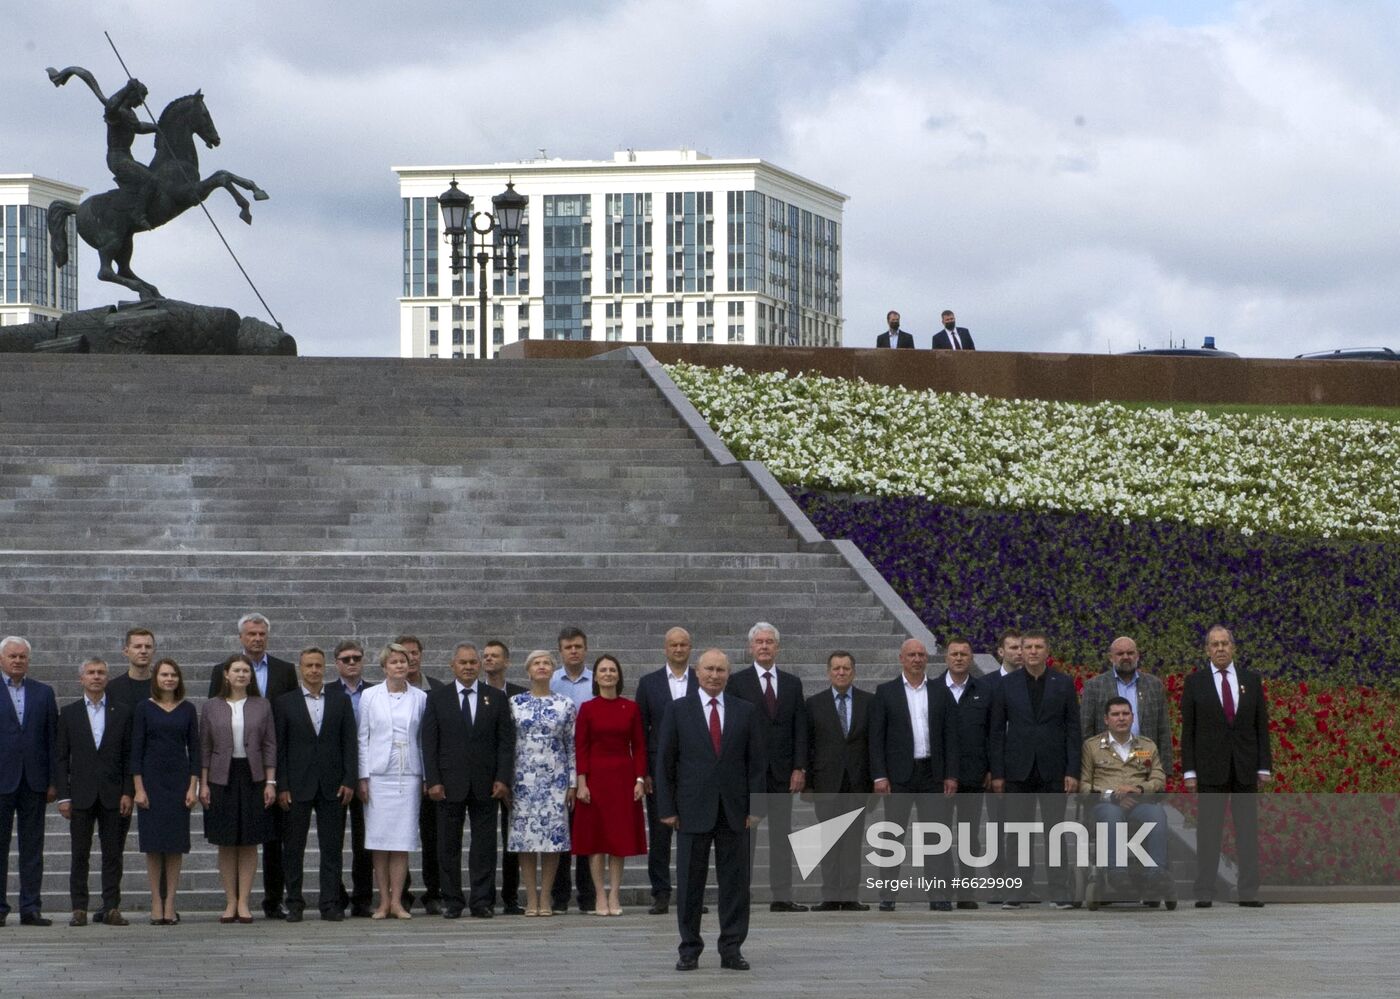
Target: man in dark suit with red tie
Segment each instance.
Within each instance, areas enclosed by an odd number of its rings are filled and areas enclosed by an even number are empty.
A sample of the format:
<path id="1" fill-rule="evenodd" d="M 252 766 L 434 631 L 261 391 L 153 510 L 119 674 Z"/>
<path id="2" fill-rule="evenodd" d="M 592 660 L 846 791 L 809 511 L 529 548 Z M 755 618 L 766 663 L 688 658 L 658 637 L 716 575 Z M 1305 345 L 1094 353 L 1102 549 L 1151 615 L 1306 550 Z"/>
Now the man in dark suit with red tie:
<path id="1" fill-rule="evenodd" d="M 809 907 L 792 901 L 792 851 L 789 838 L 792 822 L 792 796 L 804 791 L 809 748 L 808 721 L 802 682 L 796 675 L 776 668 L 780 636 L 774 625 L 759 621 L 748 632 L 749 650 L 754 668 L 737 670 L 729 679 L 727 692 L 754 705 L 758 709 L 768 767 L 766 792 L 770 797 L 765 821 L 769 851 L 769 878 L 773 898 L 769 910 L 776 912 L 806 912 Z M 756 853 L 756 827 L 750 847 Z"/>
<path id="2" fill-rule="evenodd" d="M 869 760 L 869 720 L 873 694 L 855 686 L 855 660 L 849 651 L 837 650 L 828 656 L 828 679 L 831 684 L 808 698 L 810 747 L 807 788 L 814 793 L 813 807 L 819 822 L 833 818 L 851 808 L 849 795 L 868 795 L 873 788 Z M 854 823 L 821 861 L 823 901 L 815 907 L 816 911 L 867 911 L 869 906 L 858 901 L 864 822 Z"/>
<path id="3" fill-rule="evenodd" d="M 1231 805 L 1239 864 L 1238 903 L 1246 907 L 1259 907 L 1258 822 L 1257 787 L 1272 780 L 1267 698 L 1259 675 L 1235 665 L 1235 647 L 1230 629 L 1218 624 L 1208 631 L 1205 643 L 1210 666 L 1189 675 L 1184 684 L 1181 705 L 1182 729 L 1181 754 L 1187 790 L 1201 793 L 1197 835 L 1196 907 L 1209 908 L 1214 899 L 1226 801 Z"/>
<path id="4" fill-rule="evenodd" d="M 764 793 L 766 764 L 760 713 L 751 704 L 728 694 L 729 659 L 720 649 L 709 649 L 700 656 L 696 670 L 699 690 L 671 703 L 664 715 L 659 743 L 660 764 L 656 771 L 657 799 L 663 822 L 679 832 L 677 854 L 679 957 L 675 967 L 680 971 L 695 971 L 704 945 L 700 929 L 710 850 L 714 847 L 719 899 L 721 967 L 731 970 L 749 970 L 749 964 L 740 951 L 748 932 L 750 900 L 749 829 L 755 824 L 753 796 Z"/>
<path id="5" fill-rule="evenodd" d="M 318 647 L 308 647 L 299 653 L 300 686 L 279 696 L 274 704 L 277 732 L 277 775 L 280 781 L 279 806 L 287 814 L 283 856 L 289 923 L 302 921 L 304 907 L 304 857 L 313 811 L 316 817 L 320 863 L 318 907 L 323 921 L 342 921 L 345 907 L 340 897 L 346 805 L 352 800 L 358 779 L 358 735 L 353 703 L 340 684 L 325 686 L 325 653 Z"/>
<path id="6" fill-rule="evenodd" d="M 429 799 L 437 803 L 439 881 L 442 889 L 442 916 L 455 920 L 467 909 L 473 918 L 492 918 L 495 895 L 496 827 L 500 801 L 507 797 L 513 774 L 516 735 L 514 723 L 506 697 L 494 687 L 480 681 L 480 658 L 476 646 L 461 642 L 454 650 L 451 665 L 456 681 L 430 691 L 420 727 L 425 782 Z M 469 858 L 470 898 L 464 896 L 462 885 L 462 830 L 468 819 L 472 830 Z"/>
<path id="7" fill-rule="evenodd" d="M 131 816 L 134 788 L 128 764 L 132 710 L 126 705 L 106 697 L 109 669 L 107 662 L 96 658 L 85 661 L 79 674 L 84 696 L 59 711 L 56 758 L 53 776 L 59 814 L 69 821 L 71 845 L 70 896 L 73 913 L 69 926 L 87 925 L 89 894 L 88 879 L 93 831 L 98 831 L 101 860 L 101 906 L 92 922 L 121 926 L 128 925 L 120 910 L 120 889 L 123 871 L 124 829 L 122 819 Z"/>

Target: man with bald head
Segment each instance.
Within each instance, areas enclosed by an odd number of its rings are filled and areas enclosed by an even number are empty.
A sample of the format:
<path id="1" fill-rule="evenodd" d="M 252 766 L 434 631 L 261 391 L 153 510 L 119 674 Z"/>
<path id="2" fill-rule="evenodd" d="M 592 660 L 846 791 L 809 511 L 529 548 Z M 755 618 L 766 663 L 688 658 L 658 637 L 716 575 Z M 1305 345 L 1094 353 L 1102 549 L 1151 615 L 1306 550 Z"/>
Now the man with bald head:
<path id="1" fill-rule="evenodd" d="M 951 799 L 958 790 L 959 741 L 956 704 L 945 682 L 931 683 L 927 679 L 928 648 L 922 641 L 911 638 L 902 643 L 899 654 L 901 675 L 880 685 L 875 692 L 870 719 L 869 762 L 876 795 L 896 795 L 885 804 L 886 818 L 907 829 L 910 813 L 917 809 L 918 821 L 947 823 L 951 813 Z M 916 873 L 926 877 L 946 879 L 951 872 L 951 858 L 945 853 Z M 895 893 L 887 888 L 878 908 L 884 913 L 895 910 Z M 929 909 L 951 910 L 951 900 L 940 897 L 929 899 Z M 884 876 L 896 881 L 899 876 L 897 868 Z"/>
<path id="2" fill-rule="evenodd" d="M 1139 670 L 1139 648 L 1131 637 L 1121 636 L 1114 639 L 1108 649 L 1109 669 L 1085 682 L 1081 694 L 1081 738 L 1087 740 L 1105 731 L 1105 711 L 1110 698 L 1119 697 L 1126 699 L 1133 710 L 1132 735 L 1150 739 L 1158 749 L 1165 773 L 1171 775 L 1173 765 L 1171 723 L 1164 684 L 1159 679 Z"/>
<path id="3" fill-rule="evenodd" d="M 723 969 L 746 971 L 750 968 L 740 949 L 748 932 L 750 901 L 749 838 L 746 831 L 755 825 L 753 796 L 765 792 L 767 768 L 760 710 L 727 691 L 731 663 L 723 651 L 711 648 L 701 654 L 696 668 L 698 690 L 671 703 L 663 716 L 655 771 L 658 806 L 664 823 L 678 831 L 678 923 L 680 934 L 678 971 L 695 971 L 703 945 L 700 928 L 711 846 L 715 851 L 720 929 L 718 948 Z"/>
<path id="4" fill-rule="evenodd" d="M 655 779 L 661 725 L 666 709 L 672 702 L 695 692 L 698 686 L 697 679 L 690 667 L 692 640 L 687 629 L 677 626 L 666 631 L 663 641 L 665 665 L 642 676 L 635 691 L 647 745 L 648 763 L 651 774 L 646 781 L 646 807 L 649 827 L 648 850 L 648 871 L 653 901 L 649 913 L 656 916 L 668 912 L 672 892 L 671 865 L 672 828 L 661 822 L 655 791 Z"/>

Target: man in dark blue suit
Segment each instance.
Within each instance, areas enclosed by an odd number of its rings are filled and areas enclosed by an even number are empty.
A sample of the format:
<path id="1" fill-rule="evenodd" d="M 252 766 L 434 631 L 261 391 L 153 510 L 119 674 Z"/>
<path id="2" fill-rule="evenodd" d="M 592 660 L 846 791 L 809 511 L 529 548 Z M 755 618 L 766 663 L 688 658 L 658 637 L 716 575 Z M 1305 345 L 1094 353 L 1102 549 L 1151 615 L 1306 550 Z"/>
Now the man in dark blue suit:
<path id="1" fill-rule="evenodd" d="M 692 637 L 684 628 L 674 627 L 665 632 L 664 641 L 666 665 L 641 677 L 635 690 L 646 742 L 650 774 L 646 781 L 646 807 L 648 822 L 648 871 L 653 901 L 649 914 L 664 915 L 668 910 L 672 893 L 671 862 L 672 829 L 661 821 L 655 791 L 660 729 L 665 712 L 672 702 L 696 691 L 699 684 L 689 664 L 692 648 Z"/>
<path id="2" fill-rule="evenodd" d="M 766 765 L 759 713 L 751 704 L 726 694 L 730 662 L 721 650 L 711 648 L 701 655 L 697 667 L 698 691 L 673 702 L 663 717 L 658 750 L 660 763 L 656 770 L 657 800 L 664 824 L 678 831 L 678 921 L 680 940 L 677 971 L 695 970 L 704 945 L 699 929 L 711 847 L 715 849 L 719 902 L 721 967 L 732 970 L 750 969 L 740 950 L 748 931 L 750 899 L 749 830 L 755 823 L 752 796 L 764 793 Z"/>
<path id="3" fill-rule="evenodd" d="M 980 830 L 983 799 L 990 784 L 989 750 L 991 710 L 999 680 L 992 680 L 972 674 L 973 653 L 970 641 L 954 636 L 947 639 L 945 650 L 946 670 L 939 680 L 953 698 L 953 712 L 958 731 L 959 752 L 958 767 L 958 794 L 953 800 L 953 821 L 955 830 L 966 824 L 968 831 L 967 854 L 974 857 L 983 854 Z M 969 889 L 958 892 L 957 908 L 976 910 L 979 906 Z M 959 874 L 965 877 L 986 877 L 986 871 L 959 865 Z"/>
<path id="4" fill-rule="evenodd" d="M 8 899 L 8 862 L 11 834 L 18 816 L 20 894 L 18 898 L 22 925 L 50 926 L 52 921 L 42 916 L 40 895 L 43 872 L 44 815 L 47 803 L 57 796 L 50 776 L 56 753 L 58 718 L 56 699 L 51 687 L 27 677 L 31 646 L 23 637 L 9 636 L 0 641 L 0 664 L 7 696 L 0 697 L 0 925 L 4 924 L 10 910 Z"/>
<path id="5" fill-rule="evenodd" d="M 796 675 L 776 668 L 780 637 L 777 628 L 766 622 L 758 622 L 748 632 L 749 650 L 754 668 L 738 670 L 728 682 L 727 692 L 754 705 L 758 710 L 768 768 L 766 791 L 770 796 L 765 821 L 769 851 L 769 877 L 773 899 L 769 910 L 776 912 L 806 912 L 809 907 L 792 902 L 792 848 L 788 837 L 792 827 L 792 796 L 804 792 L 809 748 L 808 719 L 802 682 Z M 757 828 L 752 830 L 751 853 L 756 853 Z"/>
<path id="6" fill-rule="evenodd" d="M 1064 820 L 1068 795 L 1077 792 L 1081 741 L 1078 697 L 1073 680 L 1068 675 L 1048 667 L 1049 645 L 1044 631 L 1028 631 L 1021 637 L 1022 670 L 1003 677 L 992 707 L 990 763 L 993 793 L 1008 793 L 1003 814 L 1005 822 L 1033 822 L 1038 801 L 1045 830 Z M 1047 880 L 1055 908 L 1071 908 L 1067 867 L 1047 871 Z M 1027 894 L 1034 881 L 1034 853 L 1024 867 L 1008 857 L 1008 870 L 1014 867 L 1023 884 L 1002 907 L 1015 910 L 1021 904 L 1017 896 Z"/>
<path id="7" fill-rule="evenodd" d="M 870 770 L 876 794 L 891 795 L 884 808 L 887 820 L 907 829 L 910 812 L 917 810 L 919 822 L 947 823 L 951 810 L 951 800 L 957 791 L 958 755 L 956 706 L 944 683 L 930 683 L 927 678 L 928 649 L 922 641 L 910 638 L 900 648 L 901 676 L 876 687 L 870 722 Z M 917 873 L 931 880 L 951 875 L 951 858 L 943 853 Z M 882 912 L 895 911 L 895 893 L 887 888 L 879 906 Z M 945 911 L 951 909 L 951 902 L 943 897 L 929 900 L 930 909 Z M 881 873 L 892 880 L 899 878 L 897 868 Z M 945 893 L 930 886 L 929 895 Z"/>

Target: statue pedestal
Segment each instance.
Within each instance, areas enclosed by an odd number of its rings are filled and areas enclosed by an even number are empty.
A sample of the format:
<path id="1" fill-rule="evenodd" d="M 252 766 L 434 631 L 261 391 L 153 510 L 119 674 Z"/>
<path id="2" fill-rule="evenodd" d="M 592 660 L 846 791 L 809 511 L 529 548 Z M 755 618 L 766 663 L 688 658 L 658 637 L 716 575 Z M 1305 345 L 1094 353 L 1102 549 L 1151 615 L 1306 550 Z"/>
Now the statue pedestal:
<path id="1" fill-rule="evenodd" d="M 0 352 L 60 352 L 118 354 L 297 355 L 296 340 L 277 327 L 228 309 L 165 299 L 154 299 L 68 313 L 55 322 L 32 323 L 0 329 Z"/>

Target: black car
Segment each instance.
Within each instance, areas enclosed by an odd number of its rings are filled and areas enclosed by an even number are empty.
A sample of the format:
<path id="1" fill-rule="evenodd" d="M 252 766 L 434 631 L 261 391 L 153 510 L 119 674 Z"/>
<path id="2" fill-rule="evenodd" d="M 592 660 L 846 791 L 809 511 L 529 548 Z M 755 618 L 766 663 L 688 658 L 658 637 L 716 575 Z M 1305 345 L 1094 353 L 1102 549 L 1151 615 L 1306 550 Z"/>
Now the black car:
<path id="1" fill-rule="evenodd" d="M 1342 348 L 1329 351 L 1312 352 L 1296 355 L 1296 359 L 1379 360 L 1388 360 L 1393 361 L 1400 360 L 1400 354 L 1391 348 L 1381 347 L 1372 348 Z"/>

